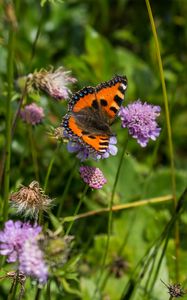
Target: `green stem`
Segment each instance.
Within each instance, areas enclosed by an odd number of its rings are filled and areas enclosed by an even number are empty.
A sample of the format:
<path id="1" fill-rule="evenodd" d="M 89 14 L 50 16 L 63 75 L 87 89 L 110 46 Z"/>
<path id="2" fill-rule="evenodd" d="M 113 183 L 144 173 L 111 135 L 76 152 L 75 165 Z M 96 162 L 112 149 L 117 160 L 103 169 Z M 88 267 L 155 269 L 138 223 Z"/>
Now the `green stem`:
<path id="1" fill-rule="evenodd" d="M 39 300 L 40 298 L 42 289 L 38 287 L 37 286 L 36 293 L 34 300 Z"/>
<path id="2" fill-rule="evenodd" d="M 46 294 L 46 300 L 51 300 L 51 280 L 49 279 L 47 283 Z"/>
<path id="3" fill-rule="evenodd" d="M 17 289 L 19 280 L 19 274 L 18 272 L 15 278 L 14 278 L 9 292 L 8 299 L 9 300 L 14 300 L 16 296 Z"/>
<path id="4" fill-rule="evenodd" d="M 61 143 L 58 143 L 53 155 L 51 158 L 47 171 L 47 172 L 44 183 L 44 192 L 46 192 L 48 184 L 49 179 L 52 169 L 56 156 L 57 153 L 61 145 Z"/>
<path id="5" fill-rule="evenodd" d="M 103 257 L 100 274 L 96 284 L 96 289 L 94 293 L 95 296 L 97 292 L 99 287 L 100 282 L 102 278 L 106 263 L 106 260 L 109 248 L 111 232 L 112 232 L 112 221 L 113 211 L 112 209 L 114 197 L 116 190 L 117 185 L 121 169 L 124 157 L 125 152 L 127 147 L 128 141 L 128 137 L 123 146 L 123 147 L 117 170 L 113 187 L 109 204 L 109 208 L 108 227 L 108 232 L 106 244 Z"/>
<path id="6" fill-rule="evenodd" d="M 34 41 L 33 41 L 31 53 L 30 62 L 30 67 L 31 65 L 31 64 L 35 55 L 36 50 L 36 46 L 40 35 L 42 29 L 43 23 L 45 20 L 45 8 L 41 8 L 43 9 L 39 8 L 41 9 L 40 14 L 40 18 L 38 22 L 38 26 Z"/>
<path id="7" fill-rule="evenodd" d="M 9 30 L 8 49 L 7 70 L 7 81 L 8 85 L 6 107 L 6 133 L 5 141 L 6 139 L 5 152 L 6 158 L 5 163 L 4 184 L 4 197 L 3 216 L 4 222 L 7 220 L 8 216 L 8 204 L 9 196 L 10 176 L 10 171 L 11 151 L 11 108 L 12 88 L 13 79 L 14 65 L 13 67 L 14 58 L 15 34 L 14 30 L 11 26 Z"/>
<path id="8" fill-rule="evenodd" d="M 72 170 L 69 177 L 68 178 L 65 188 L 63 192 L 59 207 L 57 214 L 57 217 L 60 217 L 62 212 L 62 210 L 67 194 L 71 183 L 73 178 L 74 173 L 76 169 L 76 167 L 78 163 L 78 161 L 76 160 L 72 168 Z"/>
<path id="9" fill-rule="evenodd" d="M 76 213 L 78 213 L 83 202 L 86 194 L 88 190 L 88 187 L 90 186 L 86 185 L 85 186 L 85 187 L 83 191 L 78 204 L 75 210 L 74 215 L 74 216 L 78 214 Z M 66 235 L 68 235 L 74 223 L 74 220 L 72 220 L 69 225 L 66 232 Z"/>
<path id="10" fill-rule="evenodd" d="M 156 52 L 158 63 L 161 81 L 165 110 L 166 121 L 167 129 L 168 140 L 169 150 L 170 159 L 171 173 L 171 178 L 172 190 L 174 202 L 174 206 L 176 209 L 177 204 L 176 193 L 176 178 L 175 174 L 174 155 L 172 137 L 171 126 L 169 110 L 169 107 L 167 94 L 163 68 L 160 50 L 158 38 L 156 29 L 152 12 L 149 0 L 145 0 L 147 8 L 151 26 L 156 48 Z M 179 245 L 180 241 L 179 236 L 179 231 L 178 220 L 175 226 L 175 257 L 176 255 L 175 264 L 175 270 L 176 280 L 178 283 L 179 279 Z"/>
<path id="11" fill-rule="evenodd" d="M 39 182 L 39 169 L 37 159 L 37 153 L 35 147 L 34 139 L 33 136 L 33 132 L 32 125 L 29 124 L 28 127 L 29 137 L 31 149 L 32 158 L 34 167 L 35 175 L 37 181 Z"/>
<path id="12" fill-rule="evenodd" d="M 20 100 L 18 106 L 17 110 L 15 114 L 12 126 L 11 133 L 13 139 L 14 132 L 16 127 L 17 120 L 20 113 L 21 107 L 23 103 L 25 97 L 27 93 L 27 87 L 28 79 L 27 77 L 25 84 Z M 29 61 L 29 68 L 27 69 L 31 69 L 32 60 L 33 60 L 35 53 L 37 42 L 39 38 L 41 31 L 44 19 L 43 13 L 44 9 L 43 8 L 41 12 L 42 16 L 40 19 L 38 27 L 35 38 L 33 42 L 30 60 Z M 0 172 L 0 184 L 1 184 L 4 171 L 6 156 L 6 155 L 7 152 L 5 148 L 2 156 Z M 15 4 L 17 15 L 19 15 L 20 9 L 20 0 L 17 0 Z M 8 101 L 7 104 L 8 106 Z"/>

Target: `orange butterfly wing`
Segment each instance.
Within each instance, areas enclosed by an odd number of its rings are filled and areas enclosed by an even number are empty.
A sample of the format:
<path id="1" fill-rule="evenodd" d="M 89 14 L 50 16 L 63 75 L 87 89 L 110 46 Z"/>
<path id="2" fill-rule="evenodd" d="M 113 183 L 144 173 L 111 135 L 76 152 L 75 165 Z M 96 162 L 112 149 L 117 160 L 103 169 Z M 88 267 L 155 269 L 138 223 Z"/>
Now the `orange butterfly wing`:
<path id="1" fill-rule="evenodd" d="M 98 135 L 84 134 L 84 132 L 80 129 L 76 123 L 75 119 L 73 116 L 69 116 L 68 121 L 68 126 L 72 133 L 76 136 L 81 138 L 85 143 L 91 147 L 96 151 L 101 152 L 105 152 L 108 147 L 109 141 L 109 137 L 106 135 Z"/>
<path id="2" fill-rule="evenodd" d="M 111 121 L 112 122 L 119 110 L 124 99 L 125 92 L 127 87 L 127 81 L 126 77 L 118 76 L 115 77 L 115 78 L 108 82 L 104 83 L 102 83 L 96 87 L 96 92 L 97 90 L 96 97 L 97 99 L 101 105 L 103 110 L 107 113 L 108 116 Z"/>
<path id="3" fill-rule="evenodd" d="M 73 95 L 68 107 L 68 114 L 64 118 L 62 126 L 64 127 L 68 135 L 70 134 L 73 140 L 78 141 L 89 146 L 91 150 L 94 150 L 100 153 L 105 153 L 108 147 L 110 136 L 107 134 L 96 134 L 92 132 L 87 132 L 84 121 L 84 126 L 80 127 L 77 123 L 73 113 L 78 113 L 86 110 L 91 107 L 92 119 L 96 113 L 100 114 L 100 111 L 104 111 L 109 123 L 113 121 L 117 114 L 122 103 L 127 85 L 127 81 L 126 77 L 122 76 L 116 76 L 111 80 L 107 82 L 102 83 L 95 88 L 91 87 L 86 87 L 81 90 Z M 88 120 L 89 123 L 89 117 Z M 85 130 L 82 129 L 85 128 Z"/>

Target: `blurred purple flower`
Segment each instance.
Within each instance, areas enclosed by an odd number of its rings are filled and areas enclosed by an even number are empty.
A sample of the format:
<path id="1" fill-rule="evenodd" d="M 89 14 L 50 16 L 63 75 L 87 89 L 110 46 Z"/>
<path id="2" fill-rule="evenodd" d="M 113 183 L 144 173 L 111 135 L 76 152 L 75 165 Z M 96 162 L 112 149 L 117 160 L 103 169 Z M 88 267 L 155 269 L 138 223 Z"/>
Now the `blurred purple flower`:
<path id="1" fill-rule="evenodd" d="M 14 221 L 10 220 L 5 223 L 5 227 L 3 231 L 0 231 L 0 254 L 8 256 L 7 262 L 14 262 L 18 261 L 18 265 L 19 271 L 23 272 L 27 276 L 31 276 L 37 279 L 41 283 L 45 283 L 47 279 L 47 268 L 43 260 L 43 256 L 42 252 L 39 248 L 38 243 L 38 236 L 41 231 L 41 227 L 35 225 L 33 226 L 29 223 L 24 223 L 20 221 L 12 222 Z"/>
<path id="2" fill-rule="evenodd" d="M 160 114 L 161 108 L 158 106 L 150 105 L 152 104 L 143 103 L 139 100 L 138 100 L 125 107 L 121 107 L 119 114 L 121 118 L 123 128 L 128 128 L 129 133 L 133 138 L 137 139 L 137 141 L 142 147 L 146 147 L 149 140 L 149 139 L 156 140 L 160 133 L 161 128 L 159 128 L 156 119 Z"/>
<path id="3" fill-rule="evenodd" d="M 27 105 L 20 111 L 20 115 L 23 120 L 24 121 L 29 124 L 35 125 L 41 123 L 41 122 L 45 115 L 44 114 L 43 108 L 38 106 L 37 104 L 33 103 L 28 105 Z"/>
<path id="4" fill-rule="evenodd" d="M 73 83 L 77 81 L 75 78 L 70 76 L 71 71 L 65 71 L 64 67 L 59 67 L 58 69 L 54 71 L 53 69 L 49 70 L 50 71 L 43 69 L 41 70 L 32 74 L 29 74 L 29 78 L 31 87 L 35 87 L 38 89 L 42 90 L 47 93 L 53 98 L 57 99 L 58 100 L 67 99 L 71 93 L 71 91 L 68 86 Z"/>
<path id="5" fill-rule="evenodd" d="M 20 265 L 19 266 L 19 270 L 25 274 L 26 276 L 30 276 L 34 278 L 38 279 L 39 283 L 43 284 L 46 283 L 48 275 L 48 269 L 43 259 L 43 253 L 38 246 L 38 242 L 37 242 L 36 238 L 30 238 L 24 242 L 21 253 L 20 252 L 19 261 Z"/>
<path id="6" fill-rule="evenodd" d="M 85 183 L 87 183 L 91 188 L 96 189 L 101 189 L 103 186 L 107 181 L 102 172 L 99 168 L 92 167 L 88 166 L 81 166 L 79 170 L 80 172 L 81 177 Z"/>
<path id="7" fill-rule="evenodd" d="M 0 231 L 0 254 L 8 256 L 7 262 L 14 262 L 18 259 L 24 243 L 26 240 L 32 237 L 36 237 L 41 231 L 41 227 L 37 226 L 38 225 L 32 226 L 31 224 L 27 223 L 23 223 L 20 221 L 12 222 L 14 221 L 10 220 L 5 223 L 5 227 L 3 231 Z"/>
<path id="8" fill-rule="evenodd" d="M 105 153 L 101 153 L 96 151 L 85 144 L 83 144 L 80 142 L 71 140 L 71 137 L 69 137 L 69 141 L 67 145 L 67 150 L 71 153 L 77 153 L 77 157 L 82 161 L 91 158 L 95 160 L 97 160 L 107 158 L 111 155 L 114 156 L 117 154 L 118 150 L 116 144 L 117 144 L 117 140 L 115 136 L 112 136 L 109 141 L 109 145 Z"/>

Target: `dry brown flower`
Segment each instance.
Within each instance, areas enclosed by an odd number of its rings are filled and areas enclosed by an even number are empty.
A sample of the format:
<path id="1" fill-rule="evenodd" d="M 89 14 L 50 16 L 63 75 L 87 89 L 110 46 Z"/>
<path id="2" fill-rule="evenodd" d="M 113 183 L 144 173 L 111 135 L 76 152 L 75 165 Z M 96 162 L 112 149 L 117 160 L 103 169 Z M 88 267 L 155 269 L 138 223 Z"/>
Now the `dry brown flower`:
<path id="1" fill-rule="evenodd" d="M 36 181 L 32 181 L 29 185 L 28 187 L 23 185 L 20 186 L 22 187 L 18 191 L 11 194 L 10 199 L 12 203 L 13 207 L 17 208 L 17 212 L 22 214 L 22 213 L 26 216 L 37 217 L 39 212 L 42 211 L 47 211 L 51 205 L 52 200 L 48 197 L 40 187 L 38 182 Z"/>

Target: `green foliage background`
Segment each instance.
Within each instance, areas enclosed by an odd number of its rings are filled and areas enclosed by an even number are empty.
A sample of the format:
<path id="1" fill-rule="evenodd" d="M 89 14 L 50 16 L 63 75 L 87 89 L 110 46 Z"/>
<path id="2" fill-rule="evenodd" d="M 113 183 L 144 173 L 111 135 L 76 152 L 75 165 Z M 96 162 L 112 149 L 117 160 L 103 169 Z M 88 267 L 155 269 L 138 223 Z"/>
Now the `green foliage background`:
<path id="1" fill-rule="evenodd" d="M 145 3 L 143 0 L 94 0 L 45 1 L 42 7 L 39 1 L 29 0 L 15 1 L 17 21 L 14 61 L 14 95 L 11 103 L 12 117 L 16 110 L 21 93 L 18 82 L 19 78 L 42 68 L 65 66 L 79 82 L 73 87 L 73 92 L 87 85 L 95 85 L 103 81 L 111 79 L 115 74 L 126 75 L 129 81 L 124 105 L 139 98 L 150 103 L 161 106 L 162 111 L 159 123 L 162 130 L 159 139 L 155 142 L 150 142 L 144 150 L 131 138 L 123 164 L 114 200 L 115 204 L 129 203 L 141 199 L 164 196 L 172 193 L 170 163 L 163 98 L 155 47 Z M 187 69 L 187 0 L 150 1 L 158 34 L 162 58 L 169 102 L 175 160 L 177 197 L 180 197 L 187 183 L 187 116 L 186 103 L 187 87 L 186 83 Z M 152 243 L 159 235 L 173 213 L 173 206 L 167 202 L 165 204 L 158 204 L 114 213 L 113 232 L 107 263 L 109 267 L 116 256 L 120 255 L 124 259 L 128 267 L 119 279 L 110 271 L 101 299 L 119 300 L 132 271 Z M 67 152 L 65 144 L 55 152 L 57 142 L 50 136 L 51 126 L 58 127 L 67 109 L 67 102 L 57 102 L 42 94 L 32 94 L 26 99 L 27 103 L 35 101 L 44 108 L 46 116 L 43 124 L 34 128 L 34 138 L 39 166 L 40 185 L 43 185 L 50 160 L 55 154 L 55 159 L 48 185 L 47 192 L 55 201 L 56 206 L 51 210 L 56 216 L 69 175 L 73 172 L 73 178 L 65 200 L 62 217 L 73 215 L 84 186 L 78 172 L 79 161 L 74 168 L 77 160 L 74 155 Z M 75 235 L 76 241 L 73 256 L 81 255 L 78 266 L 71 265 L 76 274 L 62 280 L 60 290 L 54 282 L 51 286 L 51 299 L 79 299 L 88 300 L 92 298 L 102 258 L 107 231 L 107 214 L 100 215 L 78 220 L 72 228 L 71 234 Z M 19 118 L 12 145 L 10 185 L 13 192 L 21 184 L 28 185 L 35 177 L 27 129 L 24 123 Z M 106 160 L 89 163 L 101 168 L 108 182 L 101 191 L 88 191 L 81 212 L 107 207 L 110 198 L 117 166 L 122 146 L 127 134 L 117 121 L 112 129 L 117 133 L 119 154 Z M 5 111 L 7 80 L 7 41 L 9 22 L 2 5 L 0 9 L 1 18 L 0 29 L 0 88 L 1 92 L 0 105 L 0 145 L 2 154 L 5 141 Z M 168 248 L 161 267 L 160 274 L 151 295 L 146 296 L 143 289 L 132 299 L 168 299 L 167 291 L 159 278 L 168 283 L 174 281 L 174 238 L 171 232 Z M 187 263 L 186 258 L 187 245 L 186 238 L 187 214 L 184 210 L 180 223 L 180 235 L 181 239 L 179 260 L 180 268 L 180 281 L 185 284 L 187 279 L 186 274 Z M 2 282 L 0 299 L 5 299 L 10 283 Z M 27 282 L 25 299 L 35 298 L 31 285 Z M 34 43 L 37 32 L 39 35 L 35 46 Z M 15 217 L 12 210 L 10 216 Z"/>

